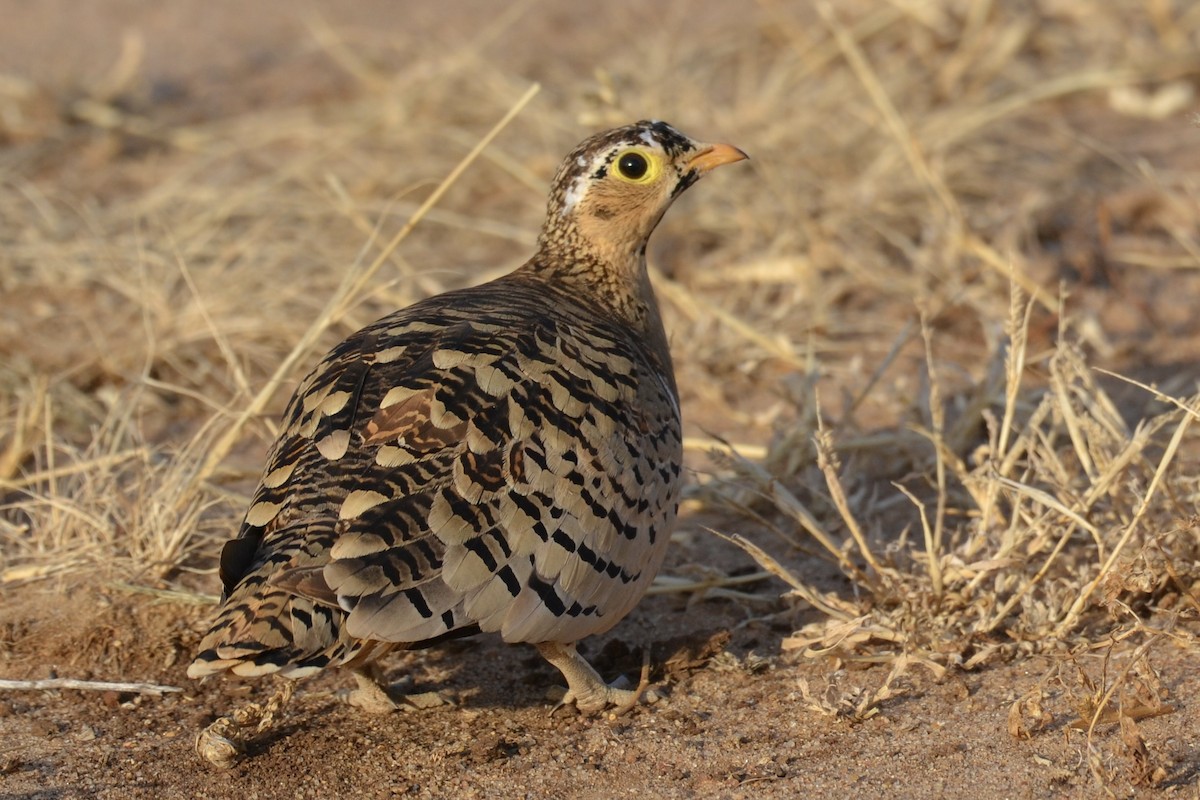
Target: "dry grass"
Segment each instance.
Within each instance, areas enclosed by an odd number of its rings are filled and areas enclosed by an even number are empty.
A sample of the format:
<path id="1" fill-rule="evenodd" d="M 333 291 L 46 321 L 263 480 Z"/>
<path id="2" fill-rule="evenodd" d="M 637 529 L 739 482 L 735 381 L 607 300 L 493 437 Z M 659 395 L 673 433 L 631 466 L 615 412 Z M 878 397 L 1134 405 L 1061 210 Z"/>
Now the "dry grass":
<path id="1" fill-rule="evenodd" d="M 137 37 L 97 81 L 67 87 L 0 75 L 0 446 L 0 588 L 83 571 L 133 583 L 208 589 L 215 545 L 232 530 L 288 389 L 325 346 L 391 308 L 516 267 L 534 241 L 547 179 L 560 155 L 586 131 L 650 115 L 745 146 L 754 171 L 719 177 L 681 201 L 651 245 L 696 450 L 719 437 L 750 458 L 719 457 L 692 495 L 770 534 L 738 540 L 800 600 L 798 629 L 782 646 L 805 655 L 891 663 L 892 674 L 872 697 L 809 697 L 811 707 L 863 719 L 888 698 L 893 678 L 914 663 L 940 673 L 1045 651 L 1082 661 L 1104 647 L 1128 659 L 1089 694 L 1088 733 L 1124 700 L 1157 647 L 1196 648 L 1200 547 L 1196 528 L 1198 326 L 1189 299 L 1200 289 L 1200 130 L 1185 121 L 1199 69 L 1200 12 L 1178 2 L 817 2 L 811 6 L 762 0 L 750 16 L 715 4 L 701 15 L 676 6 L 663 27 L 648 32 L 618 13 L 597 24 L 629 50 L 609 55 L 602 70 L 568 11 L 521 4 L 469 35 L 447 38 L 306 20 L 311 74 L 337 73 L 335 88 L 291 104 L 257 107 L 253 97 L 199 95 L 194 107 L 155 101 Z M 1123 714 L 1120 734 L 1150 782 L 1157 773 L 1137 745 L 1136 714 Z M 1029 698 L 1015 711 L 1015 735 L 1035 735 L 1044 708 Z M 1105 377 L 1096 366 L 1163 383 L 1141 391 Z M 719 584 L 665 577 L 661 591 L 696 591 Z M 525 53 L 521 36 L 547 42 L 545 52 Z"/>
<path id="2" fill-rule="evenodd" d="M 888 661 L 906 655 L 942 674 L 946 667 L 973 668 L 994 659 L 1105 640 L 1121 626 L 1142 626 L 1146 615 L 1173 631 L 1180 618 L 1196 619 L 1200 581 L 1200 549 L 1193 516 L 1194 478 L 1174 463 L 1197 411 L 1198 397 L 1140 422 L 1131 431 L 1067 334 L 1043 360 L 1049 384 L 1041 390 L 1022 390 L 1022 379 L 1028 369 L 1025 332 L 1028 307 L 1014 303 L 1013 336 L 1003 347 L 1005 382 L 968 387 L 955 404 L 978 409 L 985 426 L 979 441 L 951 443 L 936 373 L 930 372 L 930 426 L 911 426 L 919 435 L 874 436 L 869 470 L 839 465 L 835 436 L 819 422 L 810 432 L 816 462 L 796 475 L 778 476 L 751 460 L 734 459 L 730 476 L 707 484 L 702 493 L 737 510 L 763 516 L 762 501 L 790 526 L 773 525 L 793 542 L 802 530 L 819 544 L 822 555 L 858 587 L 854 599 L 816 589 L 743 537 L 733 537 L 765 567 L 792 585 L 792 593 L 823 615 L 783 642 L 783 648 L 853 660 Z M 907 475 L 888 492 L 870 484 L 880 473 Z M 807 503 L 786 486 L 794 481 L 809 487 L 813 498 Z M 1112 613 L 1108 623 L 1099 622 L 1090 611 L 1103 605 Z M 1196 645 L 1193 636 L 1176 630 L 1172 638 L 1187 647 Z M 890 450 L 894 463 L 878 463 L 883 450 Z M 916 514 L 897 509 L 907 500 Z"/>

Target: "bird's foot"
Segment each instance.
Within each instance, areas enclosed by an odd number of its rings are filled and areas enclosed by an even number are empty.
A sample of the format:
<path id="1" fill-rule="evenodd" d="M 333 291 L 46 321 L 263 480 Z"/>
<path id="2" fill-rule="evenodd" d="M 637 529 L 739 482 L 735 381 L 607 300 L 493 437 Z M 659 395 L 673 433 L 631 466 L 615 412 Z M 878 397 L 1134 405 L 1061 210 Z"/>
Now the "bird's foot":
<path id="1" fill-rule="evenodd" d="M 293 682 L 285 680 L 277 691 L 264 703 L 254 703 L 244 706 L 225 716 L 217 719 L 198 734 L 195 743 L 195 749 L 200 756 L 219 768 L 229 769 L 244 755 L 247 742 L 251 736 L 262 733 L 272 726 L 294 692 Z M 250 727 L 254 731 L 247 732 Z"/>
<path id="2" fill-rule="evenodd" d="M 382 683 L 378 670 L 365 668 L 352 671 L 358 687 L 345 693 L 344 697 L 349 704 L 368 713 L 385 714 L 400 711 L 406 712 L 427 709 L 445 705 L 453 705 L 452 701 L 437 692 L 428 692 L 408 694 L 395 693 Z"/>
<path id="3" fill-rule="evenodd" d="M 623 676 L 610 684 L 604 682 L 600 676 L 576 650 L 574 644 L 544 643 L 538 645 L 538 649 L 547 660 L 562 672 L 568 683 L 568 688 L 554 708 L 551 713 L 566 705 L 573 705 L 584 714 L 595 714 L 609 709 L 608 718 L 619 717 L 634 708 L 643 698 L 652 703 L 660 699 L 658 694 L 650 688 L 650 668 L 648 651 L 644 660 L 638 685 L 631 689 L 627 687 L 628 682 Z"/>

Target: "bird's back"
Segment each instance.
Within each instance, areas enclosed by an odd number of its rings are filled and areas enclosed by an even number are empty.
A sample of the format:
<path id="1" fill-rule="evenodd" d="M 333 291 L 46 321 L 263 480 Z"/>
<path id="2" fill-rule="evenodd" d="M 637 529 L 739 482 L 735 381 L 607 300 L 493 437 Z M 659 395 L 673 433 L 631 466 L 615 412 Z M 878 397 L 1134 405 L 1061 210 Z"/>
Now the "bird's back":
<path id="1" fill-rule="evenodd" d="M 228 543 L 220 561 L 226 601 L 188 674 L 276 672 L 296 677 L 328 666 L 368 660 L 386 643 L 413 646 L 477 630 L 499 632 L 507 642 L 572 642 L 612 626 L 636 604 L 658 570 L 675 513 L 681 470 L 681 432 L 674 378 L 657 312 L 640 328 L 605 306 L 527 268 L 487 285 L 440 295 L 384 318 L 340 343 L 301 384 L 285 412 L 284 424 L 237 539 Z"/>

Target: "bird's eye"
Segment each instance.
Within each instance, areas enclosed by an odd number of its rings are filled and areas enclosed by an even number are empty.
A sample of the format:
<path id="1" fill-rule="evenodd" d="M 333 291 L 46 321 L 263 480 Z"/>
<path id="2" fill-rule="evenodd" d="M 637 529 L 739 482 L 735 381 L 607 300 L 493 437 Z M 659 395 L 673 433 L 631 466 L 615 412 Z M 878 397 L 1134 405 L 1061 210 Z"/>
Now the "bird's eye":
<path id="1" fill-rule="evenodd" d="M 615 162 L 616 166 L 616 173 L 625 180 L 636 183 L 647 183 L 656 178 L 660 170 L 657 160 L 653 155 L 640 150 L 628 150 L 619 154 Z"/>
<path id="2" fill-rule="evenodd" d="M 645 157 L 638 153 L 633 152 L 624 154 L 619 160 L 618 168 L 623 176 L 635 180 L 642 178 L 648 170 L 649 166 Z"/>

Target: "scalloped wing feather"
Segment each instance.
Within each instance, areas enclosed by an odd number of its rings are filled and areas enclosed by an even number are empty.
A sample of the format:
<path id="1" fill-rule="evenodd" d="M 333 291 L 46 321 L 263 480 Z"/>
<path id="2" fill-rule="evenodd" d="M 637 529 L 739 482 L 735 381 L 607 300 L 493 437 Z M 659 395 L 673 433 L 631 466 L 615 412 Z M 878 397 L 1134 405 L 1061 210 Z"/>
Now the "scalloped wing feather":
<path id="1" fill-rule="evenodd" d="M 227 598 L 193 668 L 196 675 L 228 670 L 247 675 L 277 670 L 294 675 L 363 658 L 377 641 L 417 644 L 477 625 L 513 641 L 571 641 L 610 628 L 640 599 L 660 565 L 677 501 L 681 455 L 678 409 L 665 348 L 648 347 L 629 332 L 539 285 L 503 279 L 490 285 L 441 296 L 385 318 L 341 343 L 302 383 L 285 413 L 285 428 L 271 454 L 238 538 L 228 544 L 221 563 Z"/>

